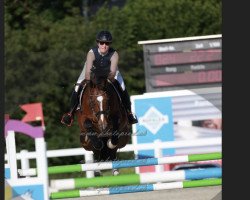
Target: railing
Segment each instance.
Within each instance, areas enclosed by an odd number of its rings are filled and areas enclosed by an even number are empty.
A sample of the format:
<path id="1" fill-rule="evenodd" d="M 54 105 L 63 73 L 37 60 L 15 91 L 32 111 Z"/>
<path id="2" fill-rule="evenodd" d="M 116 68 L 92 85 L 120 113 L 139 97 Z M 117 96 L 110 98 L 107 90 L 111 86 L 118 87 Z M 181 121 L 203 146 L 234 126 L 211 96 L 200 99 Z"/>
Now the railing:
<path id="1" fill-rule="evenodd" d="M 121 152 L 129 152 L 137 150 L 154 150 L 156 155 L 161 155 L 162 149 L 171 148 L 195 148 L 200 147 L 199 151 L 194 153 L 204 153 L 221 152 L 222 142 L 222 137 L 214 137 L 212 138 L 207 138 L 190 140 L 176 141 L 163 142 L 157 141 L 154 143 L 136 144 L 138 145 L 128 144 L 123 148 L 118 151 Z M 87 151 L 82 148 L 70 148 L 72 149 L 49 150 L 47 150 L 47 158 L 59 157 L 76 156 L 81 155 L 85 157 L 85 163 L 93 163 L 93 154 L 91 151 Z M 29 152 L 26 150 L 22 150 L 18 153 L 16 155 L 17 160 L 21 160 L 21 169 L 25 170 L 30 168 L 29 165 L 29 159 L 36 159 L 36 152 Z M 89 178 L 94 177 L 94 171 L 88 171 L 85 175 Z M 7 155 L 5 155 L 5 160 L 7 160 Z M 158 157 L 160 156 L 155 156 Z M 160 167 L 159 170 L 160 172 Z"/>

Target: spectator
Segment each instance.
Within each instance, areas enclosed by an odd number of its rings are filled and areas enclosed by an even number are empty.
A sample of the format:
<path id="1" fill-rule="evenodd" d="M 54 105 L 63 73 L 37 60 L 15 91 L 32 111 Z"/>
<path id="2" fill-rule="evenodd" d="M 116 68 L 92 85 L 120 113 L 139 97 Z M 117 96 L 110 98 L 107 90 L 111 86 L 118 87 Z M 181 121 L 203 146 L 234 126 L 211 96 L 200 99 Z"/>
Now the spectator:
<path id="1" fill-rule="evenodd" d="M 222 119 L 210 119 L 202 121 L 202 125 L 200 126 L 213 129 L 218 129 L 222 130 Z"/>

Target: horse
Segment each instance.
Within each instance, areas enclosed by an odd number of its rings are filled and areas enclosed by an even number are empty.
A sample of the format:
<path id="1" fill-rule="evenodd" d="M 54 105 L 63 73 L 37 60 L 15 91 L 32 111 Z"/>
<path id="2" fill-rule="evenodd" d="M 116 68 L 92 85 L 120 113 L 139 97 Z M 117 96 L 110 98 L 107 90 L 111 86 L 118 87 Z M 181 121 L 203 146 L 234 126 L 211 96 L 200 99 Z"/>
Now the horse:
<path id="1" fill-rule="evenodd" d="M 84 86 L 82 91 L 82 95 L 80 95 L 80 103 L 79 108 L 76 113 L 77 117 L 78 125 L 80 129 L 80 141 L 83 148 L 87 151 L 92 151 L 96 162 L 108 161 L 112 161 L 117 160 L 117 150 L 126 146 L 126 144 L 130 141 L 131 137 L 131 126 L 128 121 L 127 114 L 126 110 L 122 103 L 121 98 L 116 88 L 108 78 L 109 70 L 99 70 L 95 68 L 91 70 L 91 77 L 89 82 Z"/>

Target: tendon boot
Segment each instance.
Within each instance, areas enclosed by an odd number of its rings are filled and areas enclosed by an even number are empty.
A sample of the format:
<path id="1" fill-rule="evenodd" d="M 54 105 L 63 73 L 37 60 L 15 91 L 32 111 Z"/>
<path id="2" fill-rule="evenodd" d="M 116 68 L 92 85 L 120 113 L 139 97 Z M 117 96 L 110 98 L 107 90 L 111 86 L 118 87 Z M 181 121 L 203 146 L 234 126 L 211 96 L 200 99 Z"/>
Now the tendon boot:
<path id="1" fill-rule="evenodd" d="M 136 115 L 133 114 L 131 110 L 131 103 L 129 95 L 126 89 L 123 92 L 123 98 L 124 104 L 126 108 L 128 116 L 128 120 L 130 124 L 134 124 L 138 123 L 138 119 L 137 119 Z"/>
<path id="2" fill-rule="evenodd" d="M 116 79 L 113 83 L 119 93 L 120 96 L 123 104 L 127 112 L 127 113 L 129 124 L 133 124 L 138 123 L 138 121 L 136 115 L 134 115 L 131 111 L 131 103 L 129 95 L 126 89 L 126 87 L 124 91 L 121 87 L 120 84 Z"/>

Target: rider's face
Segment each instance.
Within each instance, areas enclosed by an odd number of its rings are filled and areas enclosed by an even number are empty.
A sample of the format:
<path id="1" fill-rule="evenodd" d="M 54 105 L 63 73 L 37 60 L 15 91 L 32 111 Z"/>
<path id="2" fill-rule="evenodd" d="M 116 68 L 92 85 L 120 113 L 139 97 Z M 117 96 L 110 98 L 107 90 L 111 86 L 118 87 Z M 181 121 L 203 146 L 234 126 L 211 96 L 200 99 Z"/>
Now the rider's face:
<path id="1" fill-rule="evenodd" d="M 108 51 L 110 43 L 108 42 L 98 42 L 98 46 L 101 53 L 104 54 Z"/>

